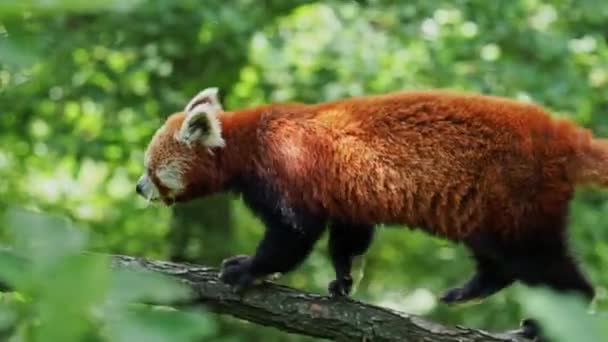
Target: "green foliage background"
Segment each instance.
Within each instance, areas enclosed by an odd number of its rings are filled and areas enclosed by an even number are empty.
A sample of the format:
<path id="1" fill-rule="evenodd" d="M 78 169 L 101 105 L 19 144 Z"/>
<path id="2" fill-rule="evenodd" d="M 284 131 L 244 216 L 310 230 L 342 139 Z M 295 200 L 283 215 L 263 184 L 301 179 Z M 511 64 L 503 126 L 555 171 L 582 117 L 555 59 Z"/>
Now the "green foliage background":
<path id="1" fill-rule="evenodd" d="M 341 97 L 406 89 L 449 88 L 507 96 L 541 104 L 559 116 L 568 116 L 602 136 L 608 136 L 608 2 L 590 0 L 444 1 L 440 0 L 296 1 L 266 0 L 143 0 L 92 2 L 65 0 L 0 0 L 0 213 L 12 207 L 23 207 L 68 216 L 91 236 L 91 250 L 217 264 L 222 257 L 252 252 L 263 229 L 237 198 L 222 196 L 178 208 L 149 207 L 134 194 L 134 184 L 142 170 L 143 152 L 152 134 L 168 114 L 180 110 L 190 97 L 205 86 L 220 86 L 227 109 L 268 102 L 292 100 L 314 102 Z M 478 305 L 447 307 L 436 302 L 441 290 L 464 281 L 473 267 L 462 247 L 406 229 L 381 229 L 367 259 L 365 277 L 354 297 L 365 301 L 427 316 L 440 322 L 497 330 L 514 327 L 524 314 L 518 285 Z M 571 213 L 572 240 L 579 257 L 599 293 L 594 307 L 599 312 L 608 310 L 608 193 L 591 189 L 579 191 Z M 321 243 L 303 267 L 281 281 L 306 290 L 322 292 L 333 275 Z M 219 319 L 209 340 L 230 341 L 263 338 L 266 342 L 304 339 L 233 320 Z"/>

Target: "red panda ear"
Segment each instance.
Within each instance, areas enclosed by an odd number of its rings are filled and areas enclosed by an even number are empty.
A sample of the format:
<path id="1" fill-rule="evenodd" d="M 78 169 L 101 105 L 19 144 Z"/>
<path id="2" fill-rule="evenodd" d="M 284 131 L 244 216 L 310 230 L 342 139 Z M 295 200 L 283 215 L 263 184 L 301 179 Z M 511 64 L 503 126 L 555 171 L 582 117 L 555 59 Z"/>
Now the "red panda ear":
<path id="1" fill-rule="evenodd" d="M 210 107 L 219 114 L 223 109 L 218 97 L 218 87 L 210 87 L 212 88 L 207 88 L 201 91 L 195 96 L 191 99 L 183 111 L 187 113 L 194 111 L 195 108 L 201 105 Z"/>
<path id="2" fill-rule="evenodd" d="M 185 118 L 180 129 L 177 133 L 176 138 L 180 141 L 189 145 L 196 141 L 201 141 L 206 147 L 223 147 L 225 143 L 221 135 L 221 127 L 218 115 L 223 111 L 222 107 L 217 98 L 217 88 L 207 88 L 194 97 L 185 108 Z"/>

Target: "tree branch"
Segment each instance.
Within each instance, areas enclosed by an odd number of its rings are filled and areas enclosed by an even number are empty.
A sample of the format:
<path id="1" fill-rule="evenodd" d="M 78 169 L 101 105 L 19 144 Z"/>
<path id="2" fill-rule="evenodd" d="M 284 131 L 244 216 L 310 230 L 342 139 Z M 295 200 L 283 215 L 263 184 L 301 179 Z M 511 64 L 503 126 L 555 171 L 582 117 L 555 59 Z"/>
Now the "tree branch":
<path id="1" fill-rule="evenodd" d="M 270 283 L 265 283 L 248 291 L 242 296 L 234 293 L 230 288 L 219 280 L 217 270 L 197 265 L 148 260 L 127 256 L 113 256 L 113 266 L 117 268 L 144 269 L 169 275 L 178 279 L 192 289 L 194 297 L 190 304 L 202 304 L 210 311 L 229 315 L 266 326 L 271 326 L 289 332 L 340 341 L 432 341 L 445 342 L 502 341 L 521 342 L 529 341 L 512 332 L 493 334 L 478 330 L 461 327 L 449 327 L 430 322 L 418 317 L 344 298 L 337 299 L 303 292 L 287 287 Z"/>

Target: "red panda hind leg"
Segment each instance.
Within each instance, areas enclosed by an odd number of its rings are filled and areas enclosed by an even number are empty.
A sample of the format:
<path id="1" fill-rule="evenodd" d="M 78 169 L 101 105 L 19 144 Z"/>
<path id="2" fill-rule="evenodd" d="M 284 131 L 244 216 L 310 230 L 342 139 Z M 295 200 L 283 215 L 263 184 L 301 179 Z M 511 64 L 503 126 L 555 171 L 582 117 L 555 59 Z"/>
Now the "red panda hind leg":
<path id="1" fill-rule="evenodd" d="M 440 300 L 447 304 L 469 301 L 470 300 L 482 299 L 492 295 L 510 285 L 515 281 L 514 275 L 506 271 L 505 267 L 498 261 L 479 253 L 473 250 L 473 254 L 476 262 L 476 271 L 469 281 L 461 287 L 455 288 L 448 290 L 441 296 Z"/>
<path id="2" fill-rule="evenodd" d="M 364 254 L 370 246 L 373 239 L 374 229 L 373 225 L 351 225 L 340 222 L 331 222 L 328 243 L 330 257 L 335 270 L 336 279 L 330 283 L 328 288 L 330 296 L 346 296 L 351 292 L 353 281 L 351 274 L 353 259 Z"/>
<path id="3" fill-rule="evenodd" d="M 535 286 L 546 286 L 558 291 L 576 293 L 591 301 L 594 296 L 594 289 L 580 270 L 569 252 L 566 240 L 565 219 L 561 218 L 557 220 L 546 220 L 541 227 L 533 227 L 520 236 L 507 239 L 488 233 L 479 234 L 466 240 L 466 244 L 472 251 L 477 263 L 477 272 L 465 286 L 447 291 L 442 300 L 448 303 L 452 303 L 484 298 L 511 284 L 514 280 L 518 280 L 528 285 Z"/>
<path id="4" fill-rule="evenodd" d="M 556 291 L 580 295 L 586 300 L 590 302 L 593 298 L 595 293 L 593 287 L 578 266 L 576 262 L 570 253 L 566 244 L 565 238 L 550 238 L 544 237 L 542 241 L 537 238 L 520 242 L 522 245 L 518 247 L 518 253 L 514 253 L 507 263 L 507 267 L 516 274 L 517 278 L 524 283 L 533 286 L 547 286 Z"/>

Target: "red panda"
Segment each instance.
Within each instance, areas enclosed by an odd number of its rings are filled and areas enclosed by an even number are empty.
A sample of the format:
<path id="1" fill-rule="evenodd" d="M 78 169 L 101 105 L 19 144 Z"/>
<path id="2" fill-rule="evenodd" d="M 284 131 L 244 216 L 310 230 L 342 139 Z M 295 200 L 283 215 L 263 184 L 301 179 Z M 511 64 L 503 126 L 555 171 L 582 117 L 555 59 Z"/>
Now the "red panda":
<path id="1" fill-rule="evenodd" d="M 531 285 L 546 285 L 558 290 L 577 292 L 591 299 L 595 292 L 570 255 L 566 241 L 566 225 L 569 203 L 576 185 L 589 184 L 608 186 L 608 143 L 567 121 L 554 119 L 540 107 L 503 98 L 438 90 L 401 92 L 376 96 L 358 97 L 316 104 L 273 104 L 225 112 L 217 99 L 217 89 L 209 88 L 196 95 L 182 112 L 172 115 L 153 137 L 146 153 L 146 171 L 137 184 L 137 192 L 146 198 L 171 204 L 222 191 L 231 191 L 242 195 L 245 202 L 265 223 L 266 231 L 253 256 L 237 256 L 223 261 L 221 280 L 242 290 L 268 275 L 291 271 L 304 260 L 327 226 L 329 233 L 329 253 L 337 278 L 329 284 L 330 295 L 347 295 L 352 287 L 351 266 L 354 257 L 364 254 L 372 241 L 375 224 L 399 224 L 415 227 L 466 245 L 476 261 L 476 272 L 464 285 L 447 291 L 441 298 L 447 303 L 486 298 L 518 280 Z"/>

